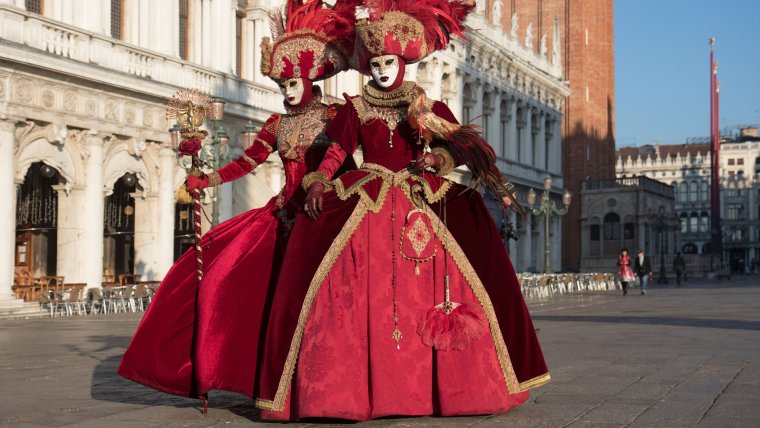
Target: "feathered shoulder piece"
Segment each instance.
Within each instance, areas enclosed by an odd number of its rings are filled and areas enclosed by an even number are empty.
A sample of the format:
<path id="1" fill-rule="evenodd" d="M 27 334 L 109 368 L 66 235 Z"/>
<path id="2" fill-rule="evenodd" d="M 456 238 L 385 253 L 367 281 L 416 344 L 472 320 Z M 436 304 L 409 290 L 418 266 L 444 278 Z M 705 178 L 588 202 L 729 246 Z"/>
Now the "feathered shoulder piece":
<path id="1" fill-rule="evenodd" d="M 357 57 L 359 72 L 368 73 L 368 62 L 370 58 L 383 55 L 397 55 L 409 63 L 418 62 L 435 51 L 445 49 L 452 35 L 464 36 L 464 21 L 475 3 L 458 0 L 366 0 L 359 6 L 368 12 L 368 19 L 358 21 L 356 32 L 359 49 Z"/>
<path id="2" fill-rule="evenodd" d="M 330 7 L 321 0 L 289 0 L 286 5 L 284 18 L 280 10 L 270 13 L 270 23 L 274 41 L 266 37 L 261 41 L 262 55 L 261 70 L 263 74 L 275 80 L 284 80 L 292 78 L 305 78 L 315 81 L 328 78 L 348 68 L 348 60 L 353 51 L 355 32 L 355 10 L 361 0 L 338 0 L 334 7 Z"/>

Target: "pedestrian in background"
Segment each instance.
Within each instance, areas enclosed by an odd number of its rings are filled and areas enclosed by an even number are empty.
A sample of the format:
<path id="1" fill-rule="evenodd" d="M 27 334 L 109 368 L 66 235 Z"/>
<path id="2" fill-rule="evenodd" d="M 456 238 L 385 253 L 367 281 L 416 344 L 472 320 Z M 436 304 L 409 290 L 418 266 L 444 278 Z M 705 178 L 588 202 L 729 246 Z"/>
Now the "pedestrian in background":
<path id="1" fill-rule="evenodd" d="M 684 278 L 686 269 L 685 262 L 680 252 L 677 252 L 676 256 L 673 261 L 673 269 L 676 275 L 677 286 L 680 287 L 682 286 L 682 278 Z"/>
<path id="2" fill-rule="evenodd" d="M 638 250 L 637 255 L 634 261 L 634 273 L 638 276 L 642 295 L 646 294 L 647 285 L 649 280 L 651 280 L 653 274 L 652 270 L 652 266 L 651 259 L 647 256 L 646 256 L 642 250 Z"/>
<path id="3" fill-rule="evenodd" d="M 633 283 L 635 280 L 635 276 L 633 271 L 631 267 L 630 257 L 627 249 L 623 248 L 620 253 L 618 259 L 617 266 L 618 264 L 618 270 L 617 274 L 622 286 L 623 291 L 623 295 L 627 295 L 629 283 Z"/>

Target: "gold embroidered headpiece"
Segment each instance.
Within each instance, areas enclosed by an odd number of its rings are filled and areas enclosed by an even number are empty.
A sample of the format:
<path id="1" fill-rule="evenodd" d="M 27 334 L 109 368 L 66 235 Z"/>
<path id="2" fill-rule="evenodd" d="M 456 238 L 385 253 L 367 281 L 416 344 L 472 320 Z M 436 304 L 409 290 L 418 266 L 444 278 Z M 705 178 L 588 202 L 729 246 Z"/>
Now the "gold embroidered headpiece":
<path id="1" fill-rule="evenodd" d="M 279 10 L 270 14 L 270 21 L 274 42 L 267 36 L 262 41 L 261 46 L 262 52 L 261 73 L 277 81 L 295 78 L 304 78 L 314 81 L 326 79 L 348 68 L 348 59 L 352 53 L 355 27 L 354 23 L 355 9 L 359 0 L 340 0 L 331 8 L 327 7 L 322 0 L 288 0 L 285 20 Z"/>
<path id="2" fill-rule="evenodd" d="M 369 74 L 369 58 L 385 55 L 397 55 L 407 63 L 419 62 L 434 51 L 443 49 L 448 45 L 451 33 L 464 37 L 462 23 L 474 5 L 458 0 L 366 0 L 362 5 L 369 13 L 369 19 L 359 20 L 356 27 L 357 51 L 352 67 L 364 74 Z"/>

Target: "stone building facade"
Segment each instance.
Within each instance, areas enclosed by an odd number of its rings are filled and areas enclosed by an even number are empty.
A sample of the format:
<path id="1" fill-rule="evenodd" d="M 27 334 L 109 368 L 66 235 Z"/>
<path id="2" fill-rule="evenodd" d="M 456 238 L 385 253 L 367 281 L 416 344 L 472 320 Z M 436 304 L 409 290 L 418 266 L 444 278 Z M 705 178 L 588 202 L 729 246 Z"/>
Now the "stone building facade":
<path id="1" fill-rule="evenodd" d="M 716 260 L 710 260 L 711 250 L 710 228 L 711 204 L 709 185 L 711 179 L 710 162 L 710 146 L 708 142 L 693 142 L 688 144 L 666 145 L 655 144 L 638 147 L 625 147 L 617 151 L 616 173 L 618 178 L 645 176 L 671 185 L 675 192 L 675 212 L 679 220 L 679 230 L 673 251 L 683 252 L 693 272 L 705 272 L 717 269 Z M 757 261 L 760 257 L 760 138 L 756 127 L 741 128 L 736 135 L 722 137 L 720 155 L 721 225 L 724 254 L 723 259 L 736 272 L 750 272 L 756 270 Z"/>
<path id="2" fill-rule="evenodd" d="M 633 255 L 637 249 L 641 249 L 652 258 L 654 271 L 659 271 L 664 264 L 668 272 L 672 269 L 665 263 L 672 262 L 671 254 L 677 238 L 678 222 L 674 209 L 674 190 L 672 186 L 644 176 L 635 176 L 610 180 L 588 180 L 583 183 L 581 224 L 582 228 L 582 236 L 581 270 L 585 272 L 615 272 L 618 255 L 624 247 Z"/>
<path id="3" fill-rule="evenodd" d="M 561 130 L 563 143 L 562 156 L 564 184 L 574 195 L 580 194 L 583 181 L 590 179 L 613 179 L 615 156 L 614 29 L 613 0 L 537 0 L 533 1 L 501 0 L 501 19 L 506 23 L 511 21 L 534 34 L 531 41 L 536 52 L 546 51 L 557 60 L 563 71 L 563 80 L 569 83 L 572 93 L 565 98 Z M 568 213 L 563 219 L 562 265 L 565 270 L 576 271 L 580 268 L 581 242 L 581 203 L 570 204 Z M 558 17 L 560 32 L 556 38 L 551 28 Z M 500 0 L 490 0 L 492 4 Z"/>
<path id="4" fill-rule="evenodd" d="M 269 34 L 268 11 L 281 4 L 281 0 L 185 0 L 150 2 L 139 0 L 0 0 L 0 208 L 3 221 L 0 228 L 0 299 L 8 297 L 18 272 L 35 277 L 54 274 L 64 276 L 66 282 L 100 287 L 105 274 L 139 274 L 142 280 L 160 280 L 189 242 L 190 227 L 187 205 L 179 204 L 176 192 L 185 178 L 170 145 L 164 113 L 166 101 L 178 90 L 193 86 L 225 101 L 225 119 L 211 127 L 229 137 L 230 159 L 241 153 L 240 136 L 248 122 L 258 127 L 274 112 L 282 111 L 281 97 L 274 84 L 258 72 L 261 58 L 258 47 L 261 38 Z M 561 132 L 563 102 L 569 94 L 559 62 L 544 50 L 531 49 L 525 30 L 512 35 L 481 9 L 469 22 L 477 31 L 466 41 L 455 41 L 450 49 L 406 70 L 436 98 L 444 99 L 459 119 L 479 123 L 498 153 L 500 168 L 522 189 L 540 186 L 544 174 L 553 175 L 558 198 L 562 191 Z M 262 204 L 281 189 L 283 176 L 280 161 L 274 156 L 247 177 L 204 192 L 207 211 L 216 200 L 221 221 Z M 511 248 L 521 271 L 542 261 L 540 240 L 529 225 L 522 225 L 523 239 Z M 365 79 L 356 73 L 344 73 L 322 84 L 325 94 L 340 98 L 341 93 L 359 94 Z M 459 171 L 459 178 L 466 181 L 466 171 Z M 551 31 L 561 32 L 561 21 Z"/>

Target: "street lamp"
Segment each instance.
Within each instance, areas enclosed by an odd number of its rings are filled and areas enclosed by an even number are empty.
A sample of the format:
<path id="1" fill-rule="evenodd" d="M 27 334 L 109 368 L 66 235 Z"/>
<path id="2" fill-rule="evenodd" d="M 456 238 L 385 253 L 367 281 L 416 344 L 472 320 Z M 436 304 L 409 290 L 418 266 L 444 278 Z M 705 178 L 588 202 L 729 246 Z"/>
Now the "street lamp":
<path id="1" fill-rule="evenodd" d="M 548 176 L 543 180 L 544 188 L 539 206 L 535 206 L 537 193 L 531 188 L 528 193 L 527 198 L 527 202 L 529 206 L 529 211 L 534 215 L 544 215 L 545 240 L 544 245 L 545 249 L 544 254 L 544 273 L 547 274 L 553 273 L 551 262 L 550 220 L 553 215 L 562 216 L 567 214 L 568 208 L 571 202 L 571 193 L 566 189 L 562 197 L 563 207 L 559 207 L 550 197 L 552 182 L 552 177 Z"/>
<path id="2" fill-rule="evenodd" d="M 211 124 L 211 132 L 211 141 L 203 140 L 204 148 L 197 154 L 202 164 L 216 171 L 229 162 L 229 137 L 219 123 L 223 120 L 225 101 L 216 98 L 211 101 L 210 106 L 207 111 L 207 118 Z M 212 217 L 211 219 L 212 227 L 220 223 L 220 199 L 218 195 L 218 188 L 213 190 L 212 205 Z M 182 138 L 180 125 L 176 124 L 169 131 L 172 148 L 177 151 Z M 245 130 L 248 131 L 248 125 Z"/>

